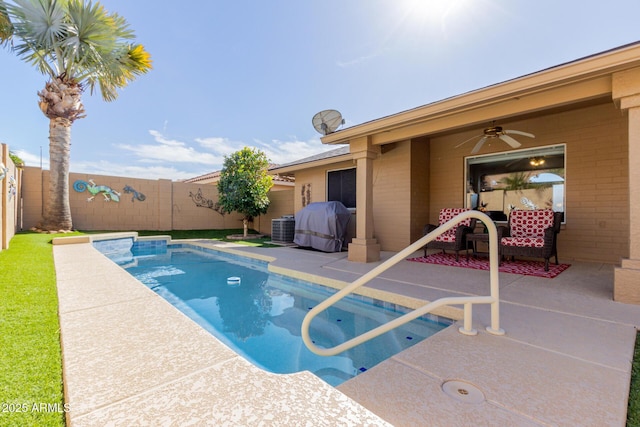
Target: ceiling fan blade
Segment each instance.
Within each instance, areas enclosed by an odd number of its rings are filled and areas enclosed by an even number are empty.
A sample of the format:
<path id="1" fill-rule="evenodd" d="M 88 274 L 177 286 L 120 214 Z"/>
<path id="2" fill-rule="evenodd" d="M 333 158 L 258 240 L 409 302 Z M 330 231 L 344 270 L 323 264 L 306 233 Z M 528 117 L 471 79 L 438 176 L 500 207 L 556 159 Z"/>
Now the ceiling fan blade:
<path id="1" fill-rule="evenodd" d="M 476 154 L 481 148 L 484 143 L 487 139 L 486 135 L 485 137 L 481 138 L 478 142 L 474 147 L 471 152 L 471 154 Z"/>
<path id="2" fill-rule="evenodd" d="M 504 135 L 500 135 L 499 138 L 506 142 L 509 145 L 513 148 L 517 148 L 521 146 L 521 142 L 520 144 L 518 141 L 511 137 L 503 134 Z"/>
<path id="3" fill-rule="evenodd" d="M 472 137 L 455 146 L 454 148 L 458 148 L 468 142 L 483 135 L 476 135 Z"/>
<path id="4" fill-rule="evenodd" d="M 535 135 L 530 133 L 516 130 L 507 130 L 503 131 L 503 134 L 513 134 L 525 136 L 532 138 L 535 138 Z"/>

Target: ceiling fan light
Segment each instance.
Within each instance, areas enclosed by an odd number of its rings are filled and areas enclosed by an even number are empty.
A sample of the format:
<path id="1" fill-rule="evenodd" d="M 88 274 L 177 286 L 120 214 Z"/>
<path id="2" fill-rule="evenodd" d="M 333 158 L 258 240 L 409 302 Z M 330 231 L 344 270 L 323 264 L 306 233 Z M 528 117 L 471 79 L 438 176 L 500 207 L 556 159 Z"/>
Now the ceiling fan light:
<path id="1" fill-rule="evenodd" d="M 543 165 L 545 162 L 544 158 L 535 158 L 535 157 L 530 159 L 530 165 L 536 167 Z"/>
<path id="2" fill-rule="evenodd" d="M 489 137 L 496 137 L 502 134 L 504 129 L 500 126 L 493 126 L 488 128 L 484 129 L 484 134 Z"/>
<path id="3" fill-rule="evenodd" d="M 496 138 L 500 139 L 513 148 L 519 148 L 522 144 L 509 135 L 511 134 L 518 135 L 534 138 L 533 134 L 527 132 L 516 130 L 506 130 L 501 126 L 492 125 L 492 126 L 484 129 L 482 134 L 470 138 L 456 145 L 454 148 L 458 148 L 463 145 L 472 140 L 479 137 L 481 138 L 471 152 L 471 154 L 476 154 L 481 148 L 486 141 Z"/>

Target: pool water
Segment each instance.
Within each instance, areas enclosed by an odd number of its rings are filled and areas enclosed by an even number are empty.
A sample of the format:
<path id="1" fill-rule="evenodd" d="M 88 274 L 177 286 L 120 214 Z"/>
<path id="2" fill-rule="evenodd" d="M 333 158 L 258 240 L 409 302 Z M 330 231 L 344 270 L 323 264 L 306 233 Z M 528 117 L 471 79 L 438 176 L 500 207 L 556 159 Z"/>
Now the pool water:
<path id="1" fill-rule="evenodd" d="M 336 291 L 268 272 L 266 263 L 219 253 L 185 245 L 137 248 L 135 244 L 127 253 L 111 253 L 107 254 L 139 280 L 164 298 L 212 334 L 257 366 L 274 373 L 290 373 L 307 370 L 335 386 L 369 369 L 382 361 L 430 336 L 448 326 L 451 323 L 434 315 L 418 319 L 339 355 L 329 357 L 313 354 L 303 343 L 300 332 L 302 320 L 309 310 Z M 310 336 L 319 347 L 332 347 L 404 314 L 407 310 L 394 311 L 395 305 L 357 296 L 347 298 L 317 316 L 310 325 Z M 240 278 L 238 283 L 228 278 Z"/>

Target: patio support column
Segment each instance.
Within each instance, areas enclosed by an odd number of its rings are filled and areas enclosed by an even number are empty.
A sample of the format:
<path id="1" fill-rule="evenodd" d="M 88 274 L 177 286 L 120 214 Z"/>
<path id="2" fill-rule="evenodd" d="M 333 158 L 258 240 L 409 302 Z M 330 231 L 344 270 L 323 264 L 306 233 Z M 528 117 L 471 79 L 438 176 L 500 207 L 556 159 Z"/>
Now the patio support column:
<path id="1" fill-rule="evenodd" d="M 350 151 L 356 164 L 356 236 L 348 246 L 348 260 L 356 262 L 372 262 L 380 260 L 380 246 L 374 237 L 373 214 L 373 160 L 379 156 L 379 148 L 372 145 L 369 137 L 356 138 L 350 142 Z"/>
<path id="2" fill-rule="evenodd" d="M 614 100 L 618 102 L 621 110 L 626 110 L 628 115 L 629 183 L 629 258 L 622 260 L 621 267 L 616 267 L 614 275 L 614 300 L 625 303 L 640 304 L 640 67 L 622 72 L 613 75 L 613 86 L 612 95 Z"/>

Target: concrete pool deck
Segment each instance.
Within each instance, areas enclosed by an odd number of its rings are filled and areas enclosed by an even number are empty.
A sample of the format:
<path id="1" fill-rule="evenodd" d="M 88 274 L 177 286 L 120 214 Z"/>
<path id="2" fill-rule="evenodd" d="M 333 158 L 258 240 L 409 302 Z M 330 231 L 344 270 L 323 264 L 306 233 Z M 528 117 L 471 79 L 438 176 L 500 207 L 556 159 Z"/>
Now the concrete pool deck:
<path id="1" fill-rule="evenodd" d="M 489 307 L 474 306 L 474 325 L 480 333 L 476 336 L 461 335 L 453 325 L 334 389 L 308 372 L 284 376 L 267 373 L 251 365 L 93 248 L 89 242 L 69 245 L 54 245 L 64 366 L 65 401 L 71 406 L 66 418 L 69 426 L 138 425 L 393 425 L 397 426 L 506 425 L 624 426 L 636 329 L 640 326 L 640 307 L 612 302 L 613 265 L 575 262 L 554 280 L 500 273 L 501 303 L 501 325 L 507 335 L 494 337 L 483 330 L 489 323 Z M 370 287 L 414 301 L 450 296 L 487 294 L 489 285 L 488 272 L 403 261 L 370 283 Z M 351 282 L 380 263 L 360 264 L 348 262 L 346 253 L 327 254 L 292 248 L 257 248 L 207 242 L 201 244 L 273 260 L 270 270 L 335 283 Z M 383 260 L 394 254 L 383 253 Z"/>

